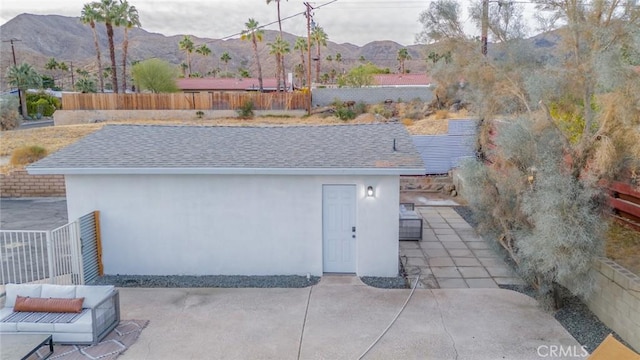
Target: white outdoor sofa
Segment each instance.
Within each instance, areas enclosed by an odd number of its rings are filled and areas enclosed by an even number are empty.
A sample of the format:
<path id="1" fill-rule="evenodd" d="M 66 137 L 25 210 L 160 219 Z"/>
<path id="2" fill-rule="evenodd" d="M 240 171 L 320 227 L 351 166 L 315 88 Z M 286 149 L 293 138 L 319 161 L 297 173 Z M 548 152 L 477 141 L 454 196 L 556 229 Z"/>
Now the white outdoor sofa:
<path id="1" fill-rule="evenodd" d="M 119 301 L 119 292 L 112 286 L 29 284 L 6 284 L 5 289 L 6 298 L 4 306 L 0 310 L 0 333 L 35 334 L 51 334 L 55 343 L 72 344 L 96 344 L 117 326 L 120 320 Z M 36 298 L 71 299 L 85 298 L 82 302 L 82 309 L 80 313 L 20 312 L 14 312 L 14 306 L 18 295 L 22 297 Z"/>

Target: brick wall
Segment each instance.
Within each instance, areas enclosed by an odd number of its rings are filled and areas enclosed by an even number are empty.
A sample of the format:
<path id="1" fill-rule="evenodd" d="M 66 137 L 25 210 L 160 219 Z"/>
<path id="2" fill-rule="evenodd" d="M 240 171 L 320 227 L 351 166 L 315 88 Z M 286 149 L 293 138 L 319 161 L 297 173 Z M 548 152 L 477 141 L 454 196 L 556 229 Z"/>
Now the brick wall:
<path id="1" fill-rule="evenodd" d="M 605 324 L 618 334 L 630 345 L 636 350 L 640 352 L 640 278 L 615 262 L 601 257 L 594 269 L 594 273 L 598 287 L 596 291 L 586 302 L 591 311 Z"/>
<path id="2" fill-rule="evenodd" d="M 24 170 L 15 170 L 7 174 L 0 174 L 0 197 L 63 197 L 66 195 L 64 175 L 30 175 Z"/>

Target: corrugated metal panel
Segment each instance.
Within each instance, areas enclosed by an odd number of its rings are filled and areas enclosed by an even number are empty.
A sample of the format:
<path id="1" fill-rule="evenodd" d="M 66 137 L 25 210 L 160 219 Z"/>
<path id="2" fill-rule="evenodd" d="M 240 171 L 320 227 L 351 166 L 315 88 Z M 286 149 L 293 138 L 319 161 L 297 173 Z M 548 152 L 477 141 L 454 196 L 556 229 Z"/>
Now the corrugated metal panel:
<path id="1" fill-rule="evenodd" d="M 84 279 L 85 285 L 96 279 L 99 275 L 99 264 L 95 220 L 94 213 L 92 212 L 79 218 L 80 234 L 82 249 Z"/>
<path id="2" fill-rule="evenodd" d="M 475 135 L 477 132 L 477 120 L 465 119 L 453 119 L 448 121 L 448 135 Z"/>
<path id="3" fill-rule="evenodd" d="M 425 164 L 426 170 L 426 174 L 430 175 L 437 174 L 444 174 L 451 170 L 453 167 L 457 166 L 460 159 L 474 155 L 474 147 L 475 135 L 462 136 L 440 135 L 418 135 L 412 137 L 413 141 Z"/>

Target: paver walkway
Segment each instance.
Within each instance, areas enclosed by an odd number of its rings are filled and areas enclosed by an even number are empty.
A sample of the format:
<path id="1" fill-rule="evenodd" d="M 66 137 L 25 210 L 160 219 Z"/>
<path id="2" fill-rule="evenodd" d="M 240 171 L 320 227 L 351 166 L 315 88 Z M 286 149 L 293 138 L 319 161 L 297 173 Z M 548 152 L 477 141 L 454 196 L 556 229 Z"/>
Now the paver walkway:
<path id="1" fill-rule="evenodd" d="M 400 241 L 400 257 L 406 271 L 412 283 L 419 273 L 421 278 L 418 287 L 431 288 L 496 288 L 500 285 L 513 284 L 524 284 L 521 280 L 483 238 L 450 206 L 439 207 L 431 206 L 429 207 L 416 207 L 416 211 L 423 217 L 423 237 L 421 241 Z"/>

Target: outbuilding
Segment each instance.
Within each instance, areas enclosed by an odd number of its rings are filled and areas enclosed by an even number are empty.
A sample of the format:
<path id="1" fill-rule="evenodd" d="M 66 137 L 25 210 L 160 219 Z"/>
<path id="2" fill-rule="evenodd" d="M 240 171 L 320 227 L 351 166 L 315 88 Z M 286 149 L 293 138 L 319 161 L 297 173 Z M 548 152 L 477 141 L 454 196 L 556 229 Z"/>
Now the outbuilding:
<path id="1" fill-rule="evenodd" d="M 420 175 L 425 173 L 424 165 L 404 125 L 380 124 L 313 126 L 199 126 L 109 125 L 71 145 L 29 166 L 29 174 L 65 174 L 69 220 L 91 211 L 100 210 L 102 245 L 102 256 L 105 274 L 154 275 L 319 275 L 325 273 L 354 273 L 361 276 L 394 276 L 398 275 L 399 175 Z"/>

